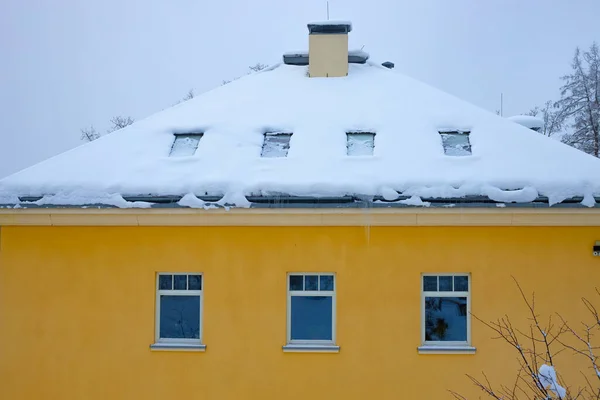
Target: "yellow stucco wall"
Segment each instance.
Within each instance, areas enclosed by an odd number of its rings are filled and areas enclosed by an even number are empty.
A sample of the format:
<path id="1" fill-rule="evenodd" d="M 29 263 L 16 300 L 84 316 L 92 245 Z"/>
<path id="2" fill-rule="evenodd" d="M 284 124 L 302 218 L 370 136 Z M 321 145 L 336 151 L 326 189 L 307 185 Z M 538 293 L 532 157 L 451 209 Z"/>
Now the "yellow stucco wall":
<path id="1" fill-rule="evenodd" d="M 311 34 L 309 37 L 309 77 L 340 77 L 347 76 L 348 72 L 348 34 Z"/>
<path id="2" fill-rule="evenodd" d="M 472 334 L 476 355 L 419 355 L 416 350 L 420 339 L 420 274 L 424 272 L 470 272 L 472 276 L 472 312 L 490 319 L 509 313 L 515 322 L 525 322 L 525 312 L 510 276 L 514 275 L 528 292 L 535 289 L 540 312 L 560 312 L 576 322 L 587 316 L 578 298 L 592 295 L 594 285 L 600 285 L 600 259 L 591 256 L 593 242 L 600 239 L 600 228 L 355 227 L 2 227 L 0 233 L 0 399 L 174 399 L 179 398 L 224 399 L 449 399 L 448 388 L 472 395 L 474 390 L 464 373 L 479 374 L 483 369 L 494 382 L 512 383 L 516 357 L 504 344 L 489 339 L 493 334 L 474 320 Z M 286 336 L 286 273 L 292 271 L 320 271 L 337 273 L 337 341 L 342 350 L 336 354 L 302 354 L 281 352 Z M 159 271 L 204 272 L 203 340 L 207 346 L 206 353 L 149 351 L 154 339 L 155 297 L 155 273 Z M 581 368 L 568 353 L 558 357 L 560 372 Z"/>

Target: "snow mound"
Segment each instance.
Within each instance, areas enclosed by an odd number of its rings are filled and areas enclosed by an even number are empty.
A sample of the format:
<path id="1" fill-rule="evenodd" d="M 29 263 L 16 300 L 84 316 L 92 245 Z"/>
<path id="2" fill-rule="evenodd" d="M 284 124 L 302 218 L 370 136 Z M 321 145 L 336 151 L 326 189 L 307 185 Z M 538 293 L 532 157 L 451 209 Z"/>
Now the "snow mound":
<path id="1" fill-rule="evenodd" d="M 506 118 L 518 124 L 531 129 L 537 128 L 538 129 L 542 128 L 545 125 L 542 119 L 533 116 L 525 115 L 518 115 L 516 116 Z"/>
<path id="2" fill-rule="evenodd" d="M 431 203 L 429 202 L 423 202 L 421 198 L 418 196 L 413 196 L 408 199 L 404 200 L 400 200 L 399 203 L 407 205 L 429 207 Z"/>
<path id="3" fill-rule="evenodd" d="M 138 201 L 134 202 L 127 201 L 119 194 L 96 193 L 80 190 L 69 193 L 61 192 L 54 195 L 45 195 L 39 200 L 32 202 L 25 202 L 19 203 L 24 205 L 33 204 L 40 206 L 52 205 L 59 206 L 72 206 L 107 205 L 122 208 L 151 208 L 151 203 Z"/>
<path id="4" fill-rule="evenodd" d="M 555 393 L 555 395 L 562 399 L 566 396 L 567 392 L 565 388 L 561 386 L 558 382 L 557 375 L 554 367 L 543 364 L 539 370 L 539 378 L 540 382 L 544 387 L 550 390 Z"/>

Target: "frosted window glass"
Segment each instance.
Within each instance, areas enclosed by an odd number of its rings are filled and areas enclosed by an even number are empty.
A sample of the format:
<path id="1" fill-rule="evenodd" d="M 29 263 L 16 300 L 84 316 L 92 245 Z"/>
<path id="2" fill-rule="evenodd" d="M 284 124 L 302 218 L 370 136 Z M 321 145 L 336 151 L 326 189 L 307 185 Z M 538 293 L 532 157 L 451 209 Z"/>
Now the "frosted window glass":
<path id="1" fill-rule="evenodd" d="M 358 132 L 354 133 L 347 133 L 347 156 L 372 156 L 374 151 L 374 133 L 361 133 Z"/>
<path id="2" fill-rule="evenodd" d="M 171 157 L 175 157 L 190 156 L 194 155 L 199 144 L 202 134 L 179 134 L 175 135 L 175 139 L 172 146 L 170 154 Z"/>

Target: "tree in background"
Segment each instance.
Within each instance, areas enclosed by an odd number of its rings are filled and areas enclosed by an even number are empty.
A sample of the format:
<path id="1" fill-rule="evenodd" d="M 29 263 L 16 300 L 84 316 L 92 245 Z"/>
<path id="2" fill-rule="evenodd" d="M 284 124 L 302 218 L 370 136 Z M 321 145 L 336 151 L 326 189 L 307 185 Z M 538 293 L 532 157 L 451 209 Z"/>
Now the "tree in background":
<path id="1" fill-rule="evenodd" d="M 573 132 L 565 135 L 561 141 L 590 154 L 600 158 L 600 53 L 597 43 L 594 42 L 588 50 L 583 52 L 577 47 L 572 63 L 572 72 L 562 78 L 564 84 L 561 89 L 561 98 L 556 104 L 563 114 L 564 118 L 568 120 Z"/>
<path id="2" fill-rule="evenodd" d="M 91 142 L 97 139 L 101 136 L 92 125 L 88 128 L 82 128 L 81 131 L 81 135 L 80 140 Z"/>
<path id="3" fill-rule="evenodd" d="M 247 75 L 249 74 L 258 72 L 268 68 L 268 65 L 260 63 L 256 64 L 248 67 L 249 71 L 248 70 Z M 225 85 L 232 82 L 233 81 L 238 79 L 241 77 L 237 77 L 230 80 L 223 80 L 221 85 Z"/>
<path id="4" fill-rule="evenodd" d="M 107 134 L 123 128 L 134 123 L 134 119 L 128 116 L 116 116 L 110 119 L 111 127 L 107 130 Z M 92 125 L 91 127 L 81 129 L 81 140 L 89 142 L 96 140 L 102 136 Z M 248 67 L 249 71 L 248 74 L 266 69 L 268 65 L 260 63 L 257 63 Z M 192 88 L 187 93 L 182 100 L 176 103 L 177 105 L 182 101 L 187 101 L 195 97 L 194 89 Z M 233 80 L 239 79 L 239 77 L 229 80 L 224 80 L 222 85 L 229 83 Z"/>
<path id="5" fill-rule="evenodd" d="M 195 97 L 194 89 L 193 88 L 189 90 L 187 94 L 183 97 L 182 101 L 186 101 L 190 100 Z"/>
<path id="6" fill-rule="evenodd" d="M 134 119 L 128 116 L 115 116 L 110 119 L 111 125 L 105 134 L 111 133 L 117 130 L 121 129 L 134 123 Z M 88 128 L 81 129 L 81 140 L 89 142 L 96 140 L 102 136 L 92 125 Z"/>
<path id="7" fill-rule="evenodd" d="M 554 102 L 548 100 L 541 109 L 538 105 L 525 114 L 528 115 L 540 118 L 543 122 L 543 128 L 538 132 L 544 135 L 550 137 L 560 132 L 563 126 L 564 121 L 563 114 L 557 106 L 554 106 Z"/>
<path id="8" fill-rule="evenodd" d="M 268 68 L 268 65 L 260 63 L 258 63 L 252 66 L 249 66 L 250 71 L 253 72 L 258 72 L 267 68 Z"/>
<path id="9" fill-rule="evenodd" d="M 134 119 L 128 116 L 126 117 L 120 116 L 116 116 L 112 118 L 111 117 L 110 121 L 112 125 L 107 131 L 107 133 L 111 133 L 115 131 L 126 127 L 134 123 Z"/>
<path id="10" fill-rule="evenodd" d="M 524 331 L 512 323 L 508 315 L 491 322 L 487 322 L 475 316 L 474 318 L 489 328 L 496 334 L 495 339 L 503 340 L 514 352 L 520 365 L 513 382 L 493 386 L 485 373 L 482 373 L 483 378 L 479 379 L 467 374 L 468 378 L 485 393 L 485 397 L 500 400 L 523 400 L 528 399 L 551 400 L 555 399 L 568 400 L 583 400 L 600 399 L 600 343 L 597 335 L 600 335 L 600 311 L 586 298 L 581 299 L 590 316 L 590 321 L 581 323 L 581 329 L 574 329 L 560 314 L 556 325 L 550 316 L 547 323 L 543 323 L 535 308 L 535 295 L 529 301 L 517 281 L 514 280 L 529 312 L 529 326 Z M 572 357 L 580 357 L 587 367 L 585 371 L 580 371 L 585 385 L 576 387 L 565 382 L 559 374 L 561 370 L 555 355 L 563 352 L 570 353 Z M 456 399 L 467 400 L 465 397 L 454 391 L 450 391 Z M 600 296 L 600 290 L 595 290 Z"/>

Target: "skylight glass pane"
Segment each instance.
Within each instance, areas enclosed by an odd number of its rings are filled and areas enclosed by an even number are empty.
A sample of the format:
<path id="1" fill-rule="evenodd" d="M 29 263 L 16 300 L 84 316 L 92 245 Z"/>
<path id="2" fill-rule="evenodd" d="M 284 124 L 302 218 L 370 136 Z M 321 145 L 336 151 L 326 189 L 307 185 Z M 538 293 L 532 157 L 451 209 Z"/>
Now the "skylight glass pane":
<path id="1" fill-rule="evenodd" d="M 173 143 L 170 154 L 171 157 L 175 157 L 190 156 L 194 155 L 198 146 L 200 140 L 203 134 L 177 134 Z"/>
<path id="2" fill-rule="evenodd" d="M 443 148 L 446 155 L 451 156 L 468 156 L 472 154 L 471 149 L 469 138 L 469 132 L 440 132 L 442 139 Z"/>
<path id="3" fill-rule="evenodd" d="M 372 156 L 374 149 L 374 133 L 358 132 L 353 133 L 347 133 L 347 156 Z"/>
<path id="4" fill-rule="evenodd" d="M 286 157 L 288 153 L 290 146 L 290 141 L 292 134 L 280 133 L 265 133 L 264 138 L 263 146 L 262 148 L 261 157 L 271 158 L 280 157 Z"/>

